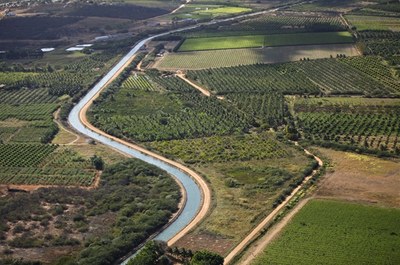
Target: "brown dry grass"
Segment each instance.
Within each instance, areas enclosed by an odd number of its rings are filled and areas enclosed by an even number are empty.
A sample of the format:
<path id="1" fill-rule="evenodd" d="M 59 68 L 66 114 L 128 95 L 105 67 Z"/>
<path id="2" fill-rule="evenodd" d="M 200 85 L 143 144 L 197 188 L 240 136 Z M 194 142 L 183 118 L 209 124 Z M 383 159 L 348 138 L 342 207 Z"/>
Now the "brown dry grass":
<path id="1" fill-rule="evenodd" d="M 400 161 L 395 159 L 382 159 L 374 157 L 352 153 L 332 150 L 322 148 L 318 148 L 322 155 L 326 157 L 330 160 L 331 167 L 328 169 L 328 173 L 323 177 L 316 193 L 316 197 L 341 199 L 365 203 L 396 207 L 400 207 Z"/>

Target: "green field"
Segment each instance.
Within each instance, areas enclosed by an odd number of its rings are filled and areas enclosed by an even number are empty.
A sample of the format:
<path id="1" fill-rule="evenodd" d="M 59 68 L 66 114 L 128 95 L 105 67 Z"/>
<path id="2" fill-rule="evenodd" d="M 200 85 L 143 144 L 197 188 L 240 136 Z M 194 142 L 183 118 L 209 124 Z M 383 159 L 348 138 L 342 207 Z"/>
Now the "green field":
<path id="1" fill-rule="evenodd" d="M 359 205 L 342 202 L 319 200 L 312 200 L 300 211 L 286 227 L 281 235 L 267 247 L 264 251 L 252 264 L 257 265 L 271 264 L 288 265 L 296 264 L 300 265 L 329 264 L 336 265 L 381 264 L 394 265 L 400 263 L 400 228 L 399 224 L 400 216 L 400 210 Z"/>
<path id="2" fill-rule="evenodd" d="M 364 95 L 384 97 L 393 96 L 398 96 L 400 93 L 400 87 L 398 83 L 398 77 L 394 74 L 396 69 L 388 65 L 385 61 L 378 57 L 353 57 L 341 59 L 325 59 L 295 62 L 270 65 L 251 65 L 190 71 L 187 72 L 187 77 L 200 83 L 211 91 L 217 94 L 222 94 L 242 92 L 263 92 L 280 91 L 285 94 L 317 94 L 321 93 L 330 95 L 334 94 L 349 95 Z"/>
<path id="3" fill-rule="evenodd" d="M 383 30 L 400 31 L 400 19 L 395 17 L 390 17 L 370 16 L 350 15 L 346 15 L 346 19 L 354 26 L 360 31 L 365 30 Z"/>
<path id="4" fill-rule="evenodd" d="M 400 132 L 400 125 L 399 112 L 400 100 L 396 99 L 376 99 L 354 98 L 322 98 L 304 99 L 296 98 L 294 105 L 299 127 L 301 130 L 305 139 L 324 144 L 343 145 L 347 145 L 366 150 L 371 149 L 383 151 L 388 151 L 399 154 L 400 149 L 397 143 Z"/>
<path id="5" fill-rule="evenodd" d="M 199 4 L 188 4 L 177 12 L 169 15 L 170 17 L 174 18 L 183 19 L 187 18 L 198 19 L 210 19 L 225 16 L 234 15 L 251 11 L 251 8 L 240 7 L 228 6 L 209 4 L 205 5 Z"/>
<path id="6" fill-rule="evenodd" d="M 236 36 L 201 38 L 191 38 L 186 40 L 179 49 L 180 52 L 187 51 L 215 50 L 222 49 L 249 48 L 268 46 L 278 46 L 299 45 L 322 44 L 347 43 L 352 43 L 353 39 L 351 34 L 347 32 L 323 32 L 321 33 L 308 33 L 288 34 L 262 35 Z"/>
<path id="7" fill-rule="evenodd" d="M 353 44 L 325 44 L 323 45 L 289 46 L 281 47 L 276 47 L 245 49 L 230 49 L 220 50 L 198 51 L 170 53 L 163 57 L 154 67 L 161 69 L 198 69 L 224 67 L 262 63 L 275 63 L 295 61 L 305 58 L 313 59 L 334 57 L 338 54 L 344 54 L 347 56 L 355 56 L 359 54 Z"/>

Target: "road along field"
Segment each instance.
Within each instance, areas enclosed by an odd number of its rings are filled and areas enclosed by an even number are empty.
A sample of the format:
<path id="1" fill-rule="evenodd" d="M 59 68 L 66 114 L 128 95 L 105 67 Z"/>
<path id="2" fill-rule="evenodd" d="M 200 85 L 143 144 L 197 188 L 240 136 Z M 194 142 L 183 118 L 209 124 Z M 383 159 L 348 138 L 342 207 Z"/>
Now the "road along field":
<path id="1" fill-rule="evenodd" d="M 397 264 L 400 260 L 400 236 L 400 228 L 398 224 L 400 216 L 400 209 L 382 208 L 328 200 L 311 200 L 304 206 L 283 231 L 281 235 L 269 245 L 263 253 L 251 264 L 255 265 L 274 264 L 308 264 L 333 264 L 337 265 L 346 264 Z"/>
<path id="2" fill-rule="evenodd" d="M 272 47 L 249 49 L 229 49 L 221 50 L 199 51 L 171 53 L 162 58 L 153 65 L 153 67 L 165 70 L 190 69 L 191 70 L 209 68 L 227 67 L 231 66 L 246 65 L 260 63 L 276 63 L 294 61 L 298 61 L 305 58 L 313 59 L 335 57 L 339 54 L 345 54 L 347 57 L 360 55 L 353 44 L 326 44 L 324 45 L 310 45 L 298 46 Z"/>
<path id="3" fill-rule="evenodd" d="M 349 32 L 322 32 L 320 33 L 308 33 L 286 34 L 260 35 L 238 36 L 217 37 L 199 38 L 190 38 L 186 40 L 179 49 L 180 52 L 189 51 L 212 50 L 226 49 L 249 48 L 272 46 L 304 45 L 321 44 L 354 43 L 352 36 Z"/>

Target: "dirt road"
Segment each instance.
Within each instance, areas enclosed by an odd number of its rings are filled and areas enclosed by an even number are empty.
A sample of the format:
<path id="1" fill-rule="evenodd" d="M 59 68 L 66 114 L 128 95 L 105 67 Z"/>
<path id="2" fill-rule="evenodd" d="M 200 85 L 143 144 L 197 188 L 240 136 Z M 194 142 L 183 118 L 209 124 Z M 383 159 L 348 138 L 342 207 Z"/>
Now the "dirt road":
<path id="1" fill-rule="evenodd" d="M 251 263 L 259 254 L 263 252 L 267 245 L 271 243 L 271 242 L 282 230 L 286 226 L 296 213 L 298 213 L 309 200 L 310 199 L 306 199 L 301 201 L 298 205 L 287 214 L 282 220 L 272 227 L 273 228 L 269 231 L 261 238 L 252 245 L 249 250 L 247 250 L 244 256 L 238 264 L 243 265 L 247 265 Z"/>
<path id="2" fill-rule="evenodd" d="M 183 73 L 177 73 L 176 76 L 180 78 L 184 81 L 198 90 L 204 95 L 208 97 L 212 96 L 211 95 L 211 92 L 206 89 L 205 88 L 198 85 L 191 81 L 192 80 L 187 79 Z M 217 96 L 218 99 L 222 100 L 226 99 L 222 96 Z"/>

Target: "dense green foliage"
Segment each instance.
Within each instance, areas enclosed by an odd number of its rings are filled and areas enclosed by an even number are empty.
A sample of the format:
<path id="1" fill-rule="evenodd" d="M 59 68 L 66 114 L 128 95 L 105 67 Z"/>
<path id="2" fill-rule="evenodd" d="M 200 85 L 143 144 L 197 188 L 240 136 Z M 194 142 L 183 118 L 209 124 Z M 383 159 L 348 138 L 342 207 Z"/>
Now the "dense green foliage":
<path id="1" fill-rule="evenodd" d="M 190 265 L 223 265 L 224 263 L 224 258 L 221 256 L 217 254 L 207 251 L 200 251 L 196 252 L 190 262 Z"/>
<path id="2" fill-rule="evenodd" d="M 173 212 L 177 211 L 177 205 L 180 198 L 179 187 L 170 176 L 157 168 L 136 160 L 128 160 L 107 168 L 104 172 L 98 189 L 92 190 L 57 188 L 49 189 L 40 189 L 31 194 L 22 193 L 0 198 L 1 243 L 12 245 L 17 248 L 48 247 L 54 246 L 81 245 L 76 249 L 82 249 L 78 255 L 69 257 L 69 264 L 85 264 L 89 265 L 114 264 L 116 260 L 131 251 L 161 227 L 167 223 Z M 6 233 L 12 226 L 16 238 L 7 237 Z M 66 260 L 62 259 L 59 264 L 66 264 Z"/>
<path id="3" fill-rule="evenodd" d="M 164 251 L 160 245 L 153 241 L 148 241 L 144 246 L 128 263 L 127 265 L 154 265 L 161 264 L 158 262 L 160 258 L 164 253 Z"/>
<path id="4" fill-rule="evenodd" d="M 399 229 L 398 222 L 400 215 L 400 210 L 359 205 L 341 202 L 318 200 L 312 200 L 302 209 L 284 229 L 280 236 L 268 246 L 262 255 L 258 258 L 252 264 L 331 264 L 339 265 L 343 264 L 397 264 L 400 259 L 400 254 L 397 250 L 400 246 Z"/>
<path id="5" fill-rule="evenodd" d="M 164 154 L 179 158 L 188 163 L 203 163 L 212 162 L 235 161 L 258 160 L 270 158 L 277 158 L 286 157 L 291 154 L 286 150 L 284 145 L 275 140 L 266 133 L 261 134 L 250 134 L 234 136 L 223 136 L 225 137 L 216 136 L 207 138 L 153 142 L 149 145 Z"/>

